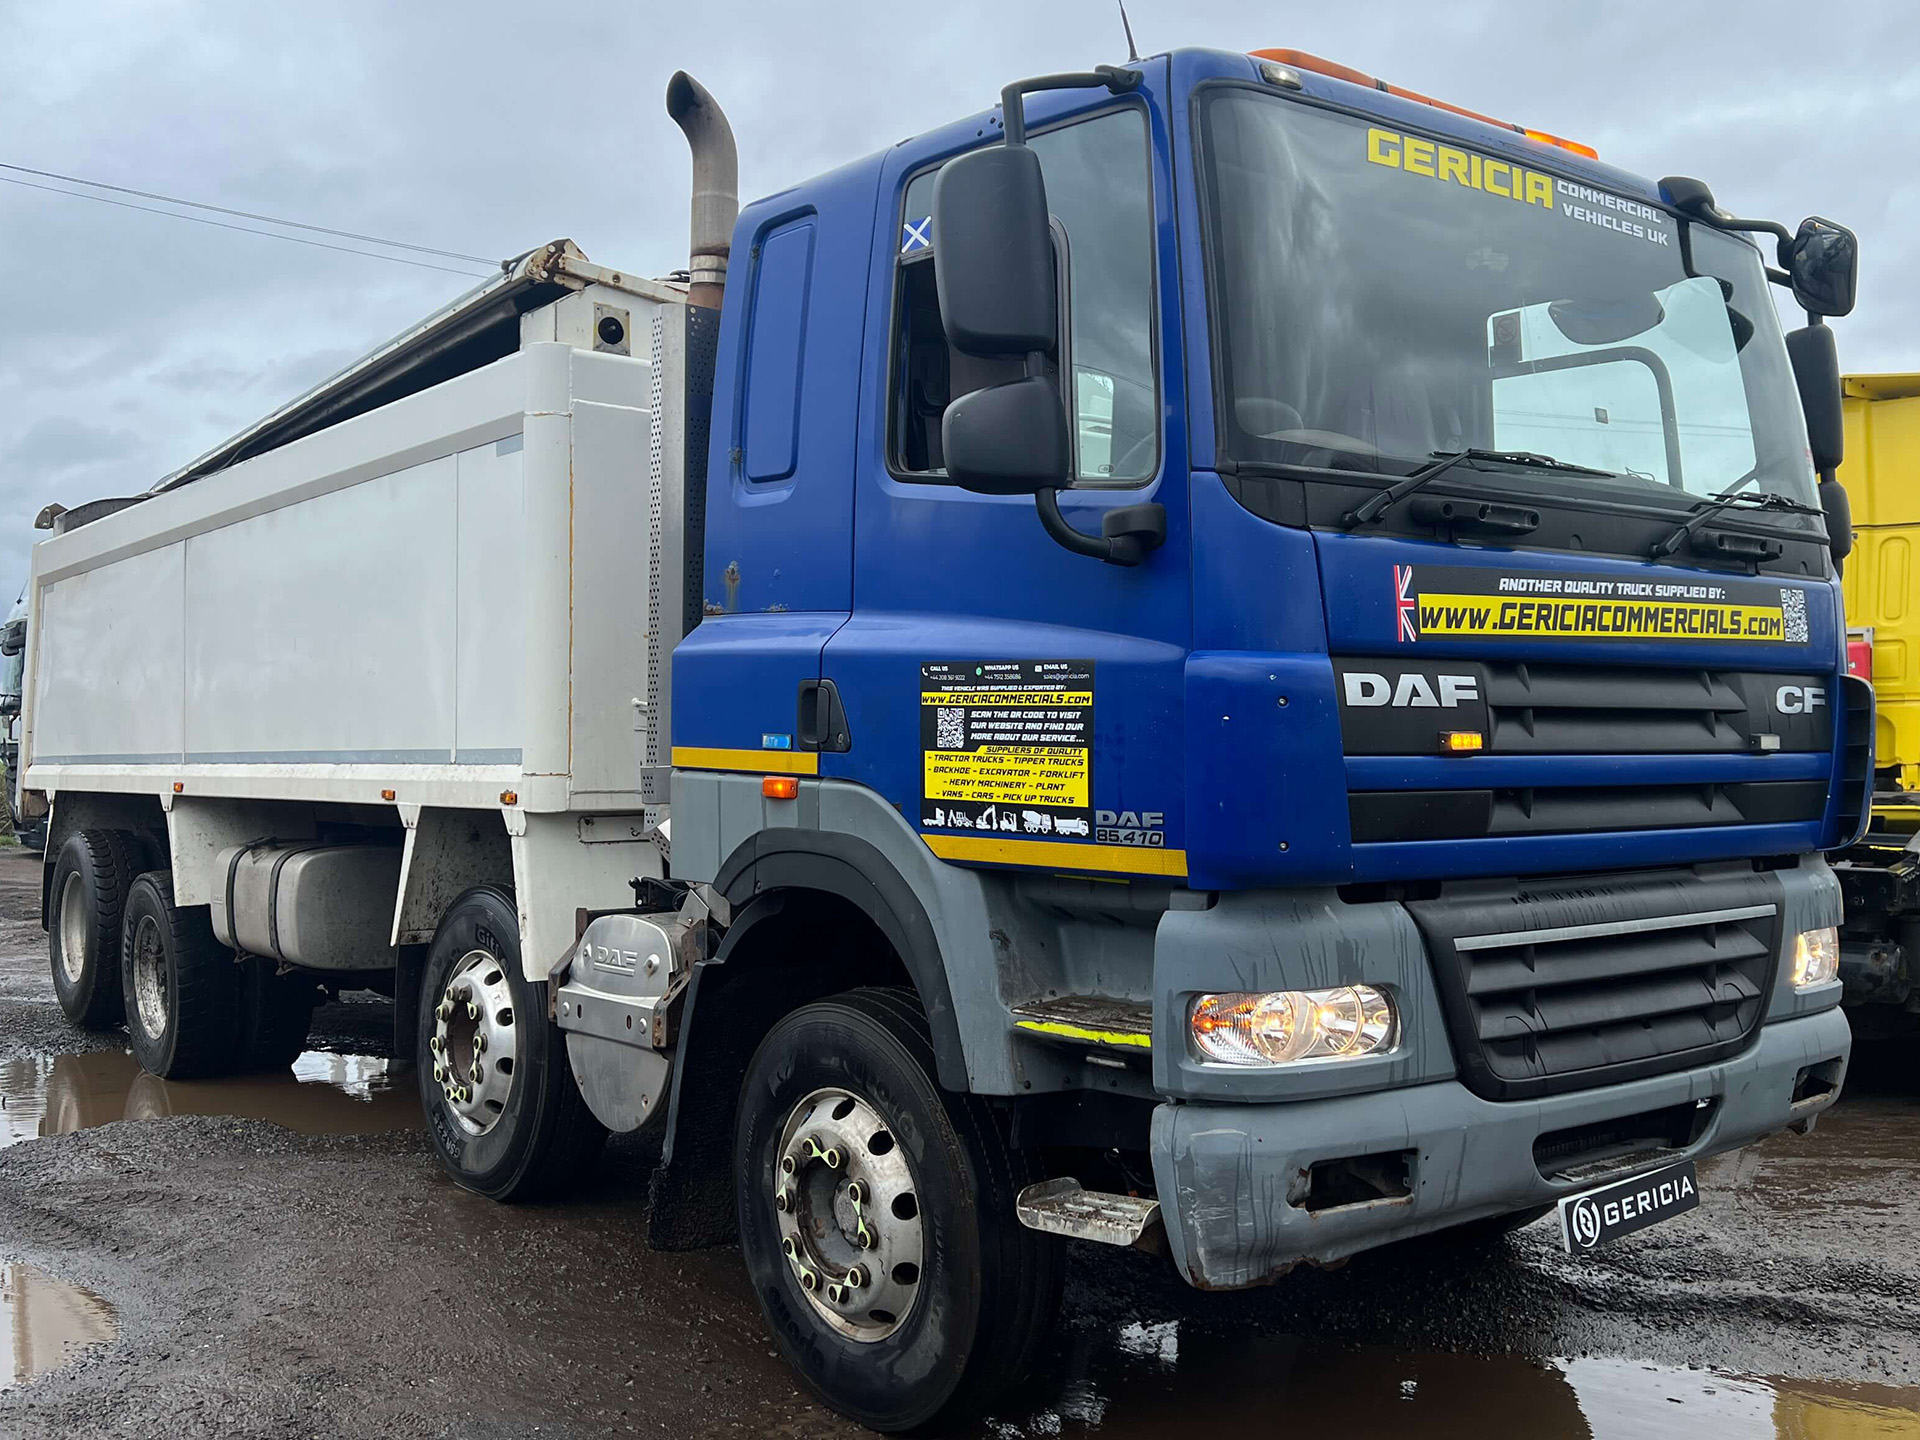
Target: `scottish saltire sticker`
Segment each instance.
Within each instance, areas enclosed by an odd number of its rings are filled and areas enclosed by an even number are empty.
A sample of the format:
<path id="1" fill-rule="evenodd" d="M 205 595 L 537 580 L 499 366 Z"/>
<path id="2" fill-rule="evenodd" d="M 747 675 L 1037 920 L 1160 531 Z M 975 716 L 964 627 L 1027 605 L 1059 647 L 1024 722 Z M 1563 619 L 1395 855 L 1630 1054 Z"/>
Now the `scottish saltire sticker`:
<path id="1" fill-rule="evenodd" d="M 900 249 L 902 254 L 931 249 L 931 215 L 903 221 Z"/>

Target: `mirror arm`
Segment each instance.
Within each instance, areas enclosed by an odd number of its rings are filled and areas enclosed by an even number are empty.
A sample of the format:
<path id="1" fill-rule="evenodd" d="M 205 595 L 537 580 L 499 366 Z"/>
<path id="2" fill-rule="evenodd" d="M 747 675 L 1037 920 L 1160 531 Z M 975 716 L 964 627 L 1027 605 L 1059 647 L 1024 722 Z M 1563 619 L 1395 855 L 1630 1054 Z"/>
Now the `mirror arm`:
<path id="1" fill-rule="evenodd" d="M 1112 543 L 1107 537 L 1090 535 L 1076 529 L 1066 520 L 1059 507 L 1056 488 L 1049 487 L 1035 492 L 1036 508 L 1043 527 L 1052 538 L 1064 548 L 1074 553 L 1106 561 L 1112 557 Z"/>
<path id="2" fill-rule="evenodd" d="M 1119 566 L 1138 566 L 1150 551 L 1159 547 L 1166 539 L 1166 515 L 1164 507 L 1155 501 L 1107 510 L 1102 519 L 1102 535 L 1096 536 L 1077 530 L 1066 520 L 1059 507 L 1057 486 L 1035 491 L 1036 510 L 1047 534 L 1067 550 Z"/>
<path id="3" fill-rule="evenodd" d="M 1006 144 L 1023 146 L 1026 142 L 1023 95 L 1051 90 L 1105 88 L 1115 94 L 1130 93 L 1140 87 L 1144 78 L 1142 71 L 1103 64 L 1090 72 L 1065 72 L 1034 77 L 1010 83 L 1002 90 L 1002 104 Z"/>

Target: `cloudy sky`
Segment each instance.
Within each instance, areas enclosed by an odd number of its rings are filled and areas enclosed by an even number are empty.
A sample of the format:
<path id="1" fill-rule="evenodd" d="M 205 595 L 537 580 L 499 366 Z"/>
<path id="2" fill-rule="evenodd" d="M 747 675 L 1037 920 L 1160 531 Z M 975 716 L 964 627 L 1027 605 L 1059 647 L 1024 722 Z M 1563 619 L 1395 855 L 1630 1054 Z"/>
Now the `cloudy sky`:
<path id="1" fill-rule="evenodd" d="M 0 0 L 0 161 L 485 256 L 509 255 L 565 234 L 603 264 L 659 274 L 685 263 L 687 154 L 660 103 L 667 76 L 683 66 L 703 80 L 728 109 L 740 143 L 743 197 L 758 195 L 992 103 L 1006 79 L 1125 57 L 1114 0 L 1043 0 L 975 6 L 574 0 L 567 5 L 427 0 Z M 1616 0 L 1574 6 L 1530 0 L 1275 5 L 1242 0 L 1132 0 L 1128 7 L 1143 54 L 1186 45 L 1305 48 L 1456 103 L 1586 141 L 1628 171 L 1701 176 L 1730 210 L 1788 220 L 1823 213 L 1857 229 L 1865 256 L 1859 310 L 1836 326 L 1845 369 L 1920 371 L 1920 4 L 1905 0 L 1809 5 L 1802 0 Z M 0 587 L 17 589 L 39 507 L 140 490 L 467 287 L 471 278 L 240 234 L 0 182 Z"/>

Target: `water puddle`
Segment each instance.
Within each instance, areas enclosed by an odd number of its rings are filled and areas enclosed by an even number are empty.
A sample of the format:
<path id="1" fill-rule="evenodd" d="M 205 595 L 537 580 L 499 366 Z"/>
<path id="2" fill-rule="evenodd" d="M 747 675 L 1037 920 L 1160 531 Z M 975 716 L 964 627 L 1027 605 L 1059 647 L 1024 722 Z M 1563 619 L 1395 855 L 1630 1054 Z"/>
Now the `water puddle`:
<path id="1" fill-rule="evenodd" d="M 0 1344 L 4 1344 L 4 1355 L 0 1355 L 0 1390 L 23 1384 L 66 1363 L 82 1349 L 113 1340 L 118 1332 L 110 1307 L 96 1296 L 21 1264 L 0 1264 Z"/>
<path id="2" fill-rule="evenodd" d="M 1540 1359 L 1403 1352 L 1380 1347 L 1345 1347 L 1287 1336 L 1250 1336 L 1182 1322 L 1125 1325 L 1110 1334 L 1082 1336 L 1070 1345 L 1064 1382 L 1050 1407 L 1021 1421 L 993 1421 L 988 1432 L 1002 1440 L 1089 1435 L 1114 1440 L 1224 1432 L 1463 1440 L 1510 1435 L 1547 1440 L 1920 1440 L 1920 1388 L 1794 1381 L 1601 1358 Z"/>
<path id="3" fill-rule="evenodd" d="M 207 1115 L 262 1119 L 303 1134 L 360 1134 L 419 1127 L 418 1093 L 410 1075 L 390 1076 L 386 1059 L 314 1051 L 305 1053 L 285 1072 L 201 1081 L 167 1081 L 143 1072 L 129 1053 L 105 1052 L 55 1056 L 27 1055 L 0 1061 L 0 1147 L 40 1137 L 69 1133 L 114 1122 L 180 1115 Z"/>

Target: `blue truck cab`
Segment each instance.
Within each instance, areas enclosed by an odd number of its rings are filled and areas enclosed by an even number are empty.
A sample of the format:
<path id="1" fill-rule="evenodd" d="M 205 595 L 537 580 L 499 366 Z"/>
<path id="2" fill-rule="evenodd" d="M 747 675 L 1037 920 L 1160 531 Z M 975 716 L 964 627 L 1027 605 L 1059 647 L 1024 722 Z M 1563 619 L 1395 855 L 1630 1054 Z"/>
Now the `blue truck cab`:
<path id="1" fill-rule="evenodd" d="M 1024 1365 L 1059 1293 L 1058 1234 L 1159 1248 L 1194 1286 L 1236 1289 L 1429 1231 L 1519 1224 L 1571 1196 L 1809 1125 L 1839 1095 L 1851 1043 L 1832 963 L 1841 894 L 1823 855 L 1859 833 L 1868 801 L 1871 692 L 1846 675 L 1838 565 L 1848 538 L 1824 443 L 1822 284 L 1850 264 L 1850 235 L 1817 221 L 1796 234 L 1727 216 L 1698 181 L 1637 179 L 1567 142 L 1451 108 L 1306 56 L 1188 51 L 1008 88 L 1007 103 L 746 206 L 734 230 L 714 343 L 697 622 L 672 657 L 672 867 L 727 923 L 687 995 L 655 1234 L 730 1208 L 777 1341 L 819 1394 L 870 1425 L 900 1429 L 986 1398 Z M 1811 324 L 1783 336 L 1769 284 L 1791 282 Z"/>

